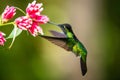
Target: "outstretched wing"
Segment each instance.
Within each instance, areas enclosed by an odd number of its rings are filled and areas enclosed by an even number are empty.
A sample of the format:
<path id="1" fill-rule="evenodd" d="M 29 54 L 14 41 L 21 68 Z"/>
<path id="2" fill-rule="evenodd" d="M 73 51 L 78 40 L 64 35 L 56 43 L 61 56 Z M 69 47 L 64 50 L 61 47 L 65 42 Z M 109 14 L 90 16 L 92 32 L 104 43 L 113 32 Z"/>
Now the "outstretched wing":
<path id="1" fill-rule="evenodd" d="M 53 36 L 62 38 L 66 38 L 66 35 L 63 33 L 58 32 L 53 30 L 50 30 L 50 32 Z"/>
<path id="2" fill-rule="evenodd" d="M 39 35 L 42 37 L 46 39 L 54 44 L 59 46 L 63 48 L 68 51 L 70 51 L 70 50 L 66 43 L 67 39 L 68 38 L 64 38 L 54 37 L 45 36 Z"/>

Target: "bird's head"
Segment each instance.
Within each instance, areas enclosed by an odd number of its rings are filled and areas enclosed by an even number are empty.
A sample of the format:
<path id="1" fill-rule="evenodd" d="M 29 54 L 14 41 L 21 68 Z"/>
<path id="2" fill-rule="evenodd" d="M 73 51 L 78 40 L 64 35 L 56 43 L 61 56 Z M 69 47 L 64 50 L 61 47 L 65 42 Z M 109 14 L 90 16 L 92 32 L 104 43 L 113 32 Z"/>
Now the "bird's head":
<path id="1" fill-rule="evenodd" d="M 69 24 L 58 24 L 58 25 L 63 31 L 64 33 L 68 32 L 66 31 L 73 32 L 72 29 L 71 25 Z"/>
<path id="2" fill-rule="evenodd" d="M 64 24 L 57 24 L 53 22 L 47 22 L 49 23 L 57 26 L 61 28 L 64 33 L 66 34 L 67 30 L 68 31 L 73 33 L 71 25 L 66 23 Z"/>

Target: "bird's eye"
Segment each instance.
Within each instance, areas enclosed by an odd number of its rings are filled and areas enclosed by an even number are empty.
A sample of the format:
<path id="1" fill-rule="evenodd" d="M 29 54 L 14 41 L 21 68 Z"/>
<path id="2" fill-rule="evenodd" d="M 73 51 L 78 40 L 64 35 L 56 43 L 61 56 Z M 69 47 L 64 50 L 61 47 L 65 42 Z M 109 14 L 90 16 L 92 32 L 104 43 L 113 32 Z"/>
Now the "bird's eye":
<path id="1" fill-rule="evenodd" d="M 65 29 L 65 26 L 64 27 Z"/>

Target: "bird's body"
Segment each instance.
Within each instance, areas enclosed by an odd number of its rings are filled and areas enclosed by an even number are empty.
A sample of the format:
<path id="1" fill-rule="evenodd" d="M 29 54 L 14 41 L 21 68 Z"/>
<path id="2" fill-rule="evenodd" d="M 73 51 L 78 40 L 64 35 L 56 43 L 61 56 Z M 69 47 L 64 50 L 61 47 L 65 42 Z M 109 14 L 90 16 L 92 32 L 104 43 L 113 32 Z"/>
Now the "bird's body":
<path id="1" fill-rule="evenodd" d="M 42 36 L 42 37 L 46 39 L 59 46 L 63 48 L 68 51 L 72 51 L 75 55 L 80 57 L 80 61 L 82 73 L 82 75 L 85 75 L 87 71 L 86 60 L 87 55 L 87 51 L 83 45 L 77 38 L 73 32 L 73 31 L 70 25 L 68 24 L 59 24 L 61 25 L 57 25 L 62 29 L 62 31 L 65 33 L 63 34 L 59 32 L 53 31 L 50 32 L 56 37 Z"/>

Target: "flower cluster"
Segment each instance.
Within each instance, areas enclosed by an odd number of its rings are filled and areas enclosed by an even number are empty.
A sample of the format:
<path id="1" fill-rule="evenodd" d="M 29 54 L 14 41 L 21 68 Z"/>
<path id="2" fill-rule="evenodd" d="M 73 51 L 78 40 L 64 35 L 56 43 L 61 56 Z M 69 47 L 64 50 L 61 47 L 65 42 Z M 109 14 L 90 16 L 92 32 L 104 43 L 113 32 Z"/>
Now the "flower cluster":
<path id="1" fill-rule="evenodd" d="M 28 31 L 31 35 L 35 37 L 39 35 L 39 34 L 43 35 L 43 31 L 41 27 L 38 25 L 42 24 L 46 24 L 49 20 L 49 19 L 46 15 L 42 15 L 41 13 L 43 10 L 42 3 L 36 3 L 36 0 L 35 0 L 31 3 L 29 3 L 26 9 L 26 12 L 23 12 L 23 10 L 19 8 L 12 6 L 11 7 L 9 6 L 6 7 L 4 11 L 1 15 L 0 22 L 0 26 L 1 26 L 12 23 L 14 26 L 14 28 L 9 37 L 8 35 L 8 38 L 15 38 L 16 36 L 17 35 L 17 36 L 24 30 Z M 14 17 L 16 13 L 16 10 L 18 10 L 26 14 L 24 15 L 26 16 L 21 16 L 17 18 L 12 22 L 7 22 Z M 2 32 L 0 32 L 0 45 L 4 45 L 4 42 L 6 42 L 6 39 L 4 38 L 5 34 Z M 18 28 L 19 29 L 18 34 L 17 32 Z M 17 25 L 17 29 L 16 27 Z M 13 40 L 14 42 L 14 39 Z"/>
<path id="2" fill-rule="evenodd" d="M 43 24 L 44 24 L 48 22 L 49 20 L 49 18 L 47 16 L 39 14 L 42 12 L 43 8 L 40 7 L 42 7 L 42 3 L 36 3 L 36 1 L 31 2 L 33 3 L 29 3 L 26 9 L 26 16 L 18 17 L 15 21 L 15 22 L 19 28 L 23 30 L 28 30 L 35 38 L 39 33 L 42 34 L 43 34 L 42 28 L 38 25 Z"/>
<path id="3" fill-rule="evenodd" d="M 24 30 L 28 30 L 34 37 L 38 35 L 39 33 L 42 34 L 43 34 L 42 28 L 40 28 L 39 24 L 44 24 L 48 22 L 49 20 L 49 18 L 47 16 L 39 14 L 42 12 L 43 8 L 40 7 L 42 7 L 42 3 L 36 3 L 36 1 L 31 2 L 33 3 L 29 3 L 26 9 L 26 16 L 23 16 L 16 19 L 15 22 L 20 29 Z"/>

